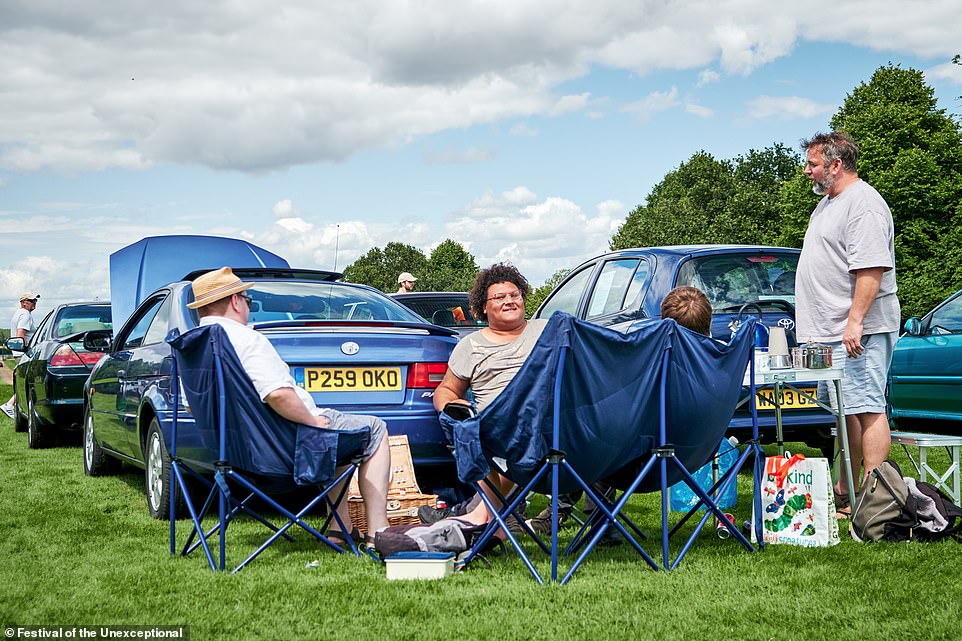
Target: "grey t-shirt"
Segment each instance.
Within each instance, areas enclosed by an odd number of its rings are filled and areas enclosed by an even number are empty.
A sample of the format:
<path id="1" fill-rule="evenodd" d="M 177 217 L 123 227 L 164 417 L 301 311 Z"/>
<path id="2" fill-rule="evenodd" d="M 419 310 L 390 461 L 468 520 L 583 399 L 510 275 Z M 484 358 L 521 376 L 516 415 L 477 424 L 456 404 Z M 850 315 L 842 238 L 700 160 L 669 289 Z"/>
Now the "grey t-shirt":
<path id="1" fill-rule="evenodd" d="M 479 412 L 494 400 L 513 378 L 532 350 L 547 323 L 546 319 L 534 319 L 528 321 L 521 335 L 512 341 L 504 344 L 494 343 L 483 336 L 482 331 L 473 332 L 459 341 L 449 358 L 449 370 L 460 379 L 469 383 Z"/>
<path id="2" fill-rule="evenodd" d="M 840 341 L 844 333 L 855 287 L 854 270 L 877 267 L 885 268 L 879 290 L 863 321 L 863 335 L 898 331 L 900 324 L 900 307 L 896 292 L 894 240 L 894 224 L 890 210 L 881 195 L 864 181 L 858 180 L 834 198 L 823 197 L 810 217 L 797 270 L 796 283 L 796 335 L 800 341 Z"/>

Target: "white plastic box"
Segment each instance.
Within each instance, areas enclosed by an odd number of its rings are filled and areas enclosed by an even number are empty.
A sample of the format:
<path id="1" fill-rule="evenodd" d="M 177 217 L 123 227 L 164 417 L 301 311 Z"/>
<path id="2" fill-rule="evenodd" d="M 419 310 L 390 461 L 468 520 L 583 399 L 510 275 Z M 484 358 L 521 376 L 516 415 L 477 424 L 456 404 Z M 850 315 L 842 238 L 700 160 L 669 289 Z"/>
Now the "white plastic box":
<path id="1" fill-rule="evenodd" d="M 443 578 L 454 573 L 454 554 L 442 552 L 402 552 L 385 558 L 386 571 L 388 580 L 430 580 Z"/>

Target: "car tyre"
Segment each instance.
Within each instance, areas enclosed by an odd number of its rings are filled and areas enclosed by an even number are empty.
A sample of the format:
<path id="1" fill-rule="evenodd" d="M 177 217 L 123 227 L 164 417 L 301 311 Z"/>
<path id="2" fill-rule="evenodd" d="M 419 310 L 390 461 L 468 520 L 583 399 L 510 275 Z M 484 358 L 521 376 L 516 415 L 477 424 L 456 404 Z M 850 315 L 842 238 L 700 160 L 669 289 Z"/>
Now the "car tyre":
<path id="1" fill-rule="evenodd" d="M 50 442 L 50 433 L 41 425 L 36 413 L 33 399 L 31 397 L 28 401 L 27 416 L 26 421 L 27 425 L 28 445 L 29 449 L 41 449 L 47 447 Z"/>
<path id="2" fill-rule="evenodd" d="M 94 427 L 93 418 L 88 408 L 86 407 L 84 417 L 83 444 L 84 452 L 83 461 L 85 474 L 93 477 L 111 474 L 119 470 L 120 462 L 106 454 L 97 440 Z"/>
<path id="3" fill-rule="evenodd" d="M 15 396 L 14 401 L 14 426 L 15 432 L 22 433 L 27 431 L 28 427 L 26 417 L 22 414 L 20 405 Z"/>
<path id="4" fill-rule="evenodd" d="M 154 416 L 149 426 L 144 452 L 145 476 L 148 509 L 152 518 L 163 520 L 168 519 L 170 514 L 170 495 L 172 484 L 171 460 L 165 446 L 163 436 L 158 419 Z M 175 517 L 180 517 L 187 513 L 182 491 L 178 491 L 175 509 Z"/>

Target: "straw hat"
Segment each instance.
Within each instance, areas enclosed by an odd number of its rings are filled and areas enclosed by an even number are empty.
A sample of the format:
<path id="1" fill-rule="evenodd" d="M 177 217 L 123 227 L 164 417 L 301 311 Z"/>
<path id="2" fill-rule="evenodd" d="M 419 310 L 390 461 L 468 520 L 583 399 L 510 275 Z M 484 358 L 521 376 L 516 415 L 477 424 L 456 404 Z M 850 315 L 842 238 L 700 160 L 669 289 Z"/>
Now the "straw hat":
<path id="1" fill-rule="evenodd" d="M 189 309 L 197 309 L 236 293 L 242 292 L 251 287 L 254 283 L 244 283 L 233 273 L 231 268 L 226 266 L 216 270 L 208 272 L 195 279 L 192 283 L 192 289 L 195 300 L 187 305 Z"/>

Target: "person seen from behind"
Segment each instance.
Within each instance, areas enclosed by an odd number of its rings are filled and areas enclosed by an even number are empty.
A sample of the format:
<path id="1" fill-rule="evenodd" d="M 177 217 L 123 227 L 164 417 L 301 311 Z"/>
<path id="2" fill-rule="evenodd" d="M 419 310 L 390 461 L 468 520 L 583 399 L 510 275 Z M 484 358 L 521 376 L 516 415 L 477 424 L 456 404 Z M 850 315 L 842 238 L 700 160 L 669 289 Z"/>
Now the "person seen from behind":
<path id="1" fill-rule="evenodd" d="M 202 275 L 192 282 L 195 300 L 187 306 L 198 311 L 200 326 L 218 324 L 223 328 L 262 401 L 278 414 L 293 422 L 338 430 L 347 430 L 370 426 L 370 438 L 358 470 L 359 487 L 365 504 L 368 525 L 367 544 L 372 546 L 374 534 L 388 526 L 386 507 L 390 468 L 390 453 L 385 422 L 378 417 L 345 414 L 332 409 L 318 408 L 308 392 L 296 384 L 287 365 L 264 335 L 247 326 L 252 301 L 245 291 L 253 284 L 242 282 L 228 266 Z M 345 526 L 351 525 L 347 502 L 342 500 L 336 509 Z M 345 545 L 350 534 L 333 530 L 327 535 L 336 545 Z M 341 489 L 337 487 L 332 493 L 336 497 Z"/>

